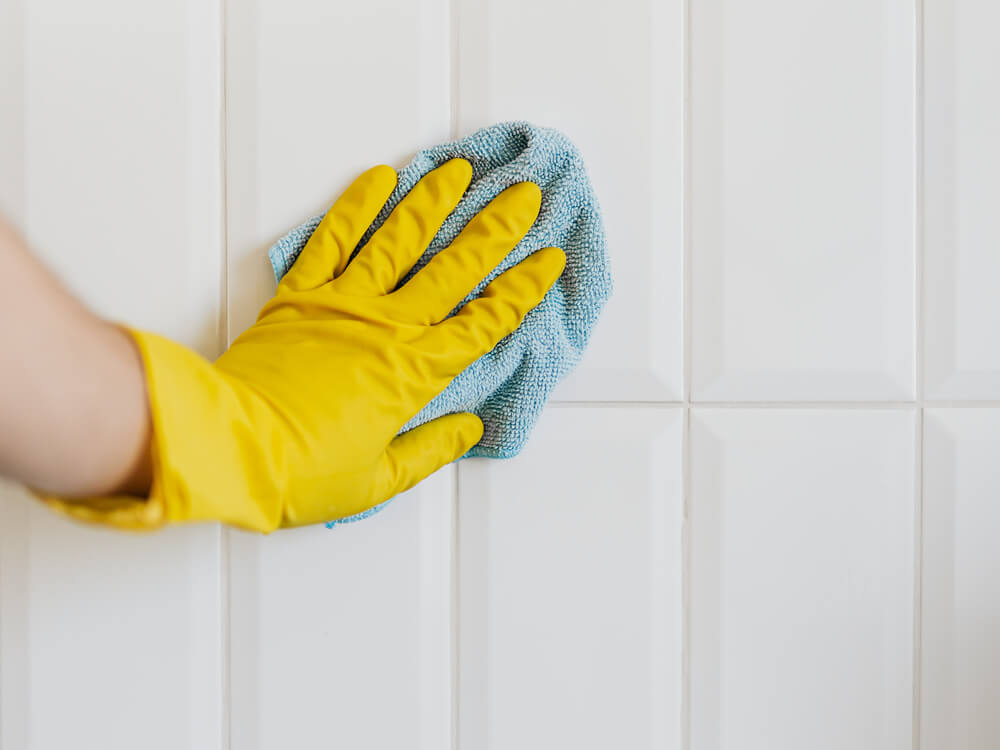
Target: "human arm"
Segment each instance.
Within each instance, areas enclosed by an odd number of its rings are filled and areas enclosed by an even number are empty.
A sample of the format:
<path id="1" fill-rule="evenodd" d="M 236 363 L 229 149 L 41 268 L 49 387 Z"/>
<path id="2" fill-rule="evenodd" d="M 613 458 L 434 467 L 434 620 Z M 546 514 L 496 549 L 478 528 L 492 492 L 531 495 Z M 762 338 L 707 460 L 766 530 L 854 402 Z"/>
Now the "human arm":
<path id="1" fill-rule="evenodd" d="M 398 431 L 468 365 L 493 348 L 537 304 L 562 271 L 565 258 L 558 248 L 542 248 L 492 281 L 478 298 L 449 315 L 524 236 L 538 214 L 542 193 L 531 183 L 512 184 L 470 221 L 456 240 L 404 285 L 398 286 L 467 189 L 473 171 L 467 161 L 455 158 L 429 173 L 410 191 L 355 258 L 351 254 L 395 188 L 396 174 L 390 167 L 378 166 L 362 174 L 332 207 L 254 324 L 214 363 L 153 333 L 128 330 L 141 356 L 150 418 L 148 496 L 136 496 L 123 490 L 72 501 L 60 492 L 37 493 L 54 508 L 81 519 L 128 528 L 147 529 L 182 521 L 217 520 L 259 531 L 325 521 L 356 514 L 410 487 L 441 466 L 464 455 L 481 438 L 483 426 L 476 414 L 447 414 L 399 436 Z"/>
<path id="2" fill-rule="evenodd" d="M 37 489 L 70 497 L 121 493 L 146 494 L 150 484 L 149 441 L 151 428 L 141 361 L 133 340 L 124 330 L 96 316 L 77 300 L 29 250 L 14 228 L 0 218 L 0 393 L 0 473 Z"/>

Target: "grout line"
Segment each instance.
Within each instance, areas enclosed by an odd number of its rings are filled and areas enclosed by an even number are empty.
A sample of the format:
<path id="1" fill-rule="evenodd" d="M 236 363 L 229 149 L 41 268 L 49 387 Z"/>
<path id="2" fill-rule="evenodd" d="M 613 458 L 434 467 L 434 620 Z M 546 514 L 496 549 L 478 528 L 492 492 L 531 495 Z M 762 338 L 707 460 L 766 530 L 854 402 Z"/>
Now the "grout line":
<path id="1" fill-rule="evenodd" d="M 913 750 L 919 750 L 921 744 L 920 729 L 921 725 L 922 659 L 922 630 L 923 536 L 924 467 L 924 414 L 922 410 L 917 412 L 915 449 L 916 455 L 914 505 L 914 524 L 913 531 L 914 539 L 913 562 L 914 568 L 913 585 L 912 660 L 912 734 Z"/>
<path id="2" fill-rule="evenodd" d="M 680 748 L 690 748 L 691 666 L 691 602 L 692 578 L 691 561 L 692 551 L 691 498 L 691 410 L 686 408 L 683 414 L 681 457 L 681 494 L 682 512 L 680 550 L 681 558 L 681 618 L 680 627 L 681 649 L 680 699 Z"/>
<path id="3" fill-rule="evenodd" d="M 690 403 L 692 394 L 692 260 L 693 256 L 691 230 L 692 201 L 691 196 L 691 115 L 690 96 L 691 84 L 690 75 L 691 47 L 690 0 L 682 0 L 683 49 L 682 56 L 683 79 L 682 90 L 683 101 L 682 124 L 682 199 L 684 204 L 682 211 L 682 284 L 683 304 L 682 315 L 683 323 L 682 342 L 683 350 L 684 404 Z"/>
<path id="4" fill-rule="evenodd" d="M 908 409 L 951 408 L 957 409 L 970 408 L 980 409 L 1000 408 L 1000 400 L 936 400 L 894 401 L 705 401 L 701 402 L 673 401 L 555 400 L 548 402 L 547 407 L 560 408 L 604 408 L 723 409 L 843 409 L 847 410 L 868 409 L 882 410 L 887 409 Z"/>
<path id="5" fill-rule="evenodd" d="M 219 68 L 220 106 L 218 127 L 219 149 L 220 205 L 219 211 L 221 255 L 220 264 L 220 296 L 218 345 L 220 352 L 228 348 L 230 340 L 229 289 L 229 255 L 228 154 L 227 150 L 228 134 L 227 47 L 227 0 L 219 0 Z"/>
<path id="6" fill-rule="evenodd" d="M 924 291 L 925 275 L 924 110 L 924 65 L 925 59 L 924 36 L 924 0 L 914 0 L 914 130 L 914 206 L 914 303 L 915 325 L 914 356 L 916 396 L 919 407 L 917 414 L 915 498 L 914 517 L 914 548 L 912 676 L 912 750 L 919 750 L 922 744 L 921 729 L 922 659 L 923 569 L 924 442 L 925 398 L 925 296 Z"/>
<path id="7" fill-rule="evenodd" d="M 455 465 L 454 474 L 452 503 L 452 550 L 451 577 L 450 581 L 452 606 L 451 619 L 451 691 L 450 746 L 455 750 L 459 748 L 459 719 L 460 701 L 459 688 L 460 682 L 459 659 L 460 655 L 459 640 L 461 623 L 460 610 L 460 532 L 460 468 Z"/>
<path id="8" fill-rule="evenodd" d="M 220 725 L 220 746 L 225 750 L 231 750 L 231 724 L 232 720 L 231 677 L 230 671 L 231 657 L 231 629 L 230 564 L 231 558 L 230 529 L 224 524 L 219 524 L 219 589 L 221 645 L 220 654 L 221 684 L 220 707 L 221 718 Z"/>
<path id="9" fill-rule="evenodd" d="M 615 400 L 550 400 L 545 407 L 564 408 L 665 408 L 718 409 L 722 408 L 745 409 L 912 409 L 939 408 L 1000 408 L 1000 400 L 971 400 L 923 399 L 908 401 L 758 401 L 751 400 L 737 401 L 675 401 L 671 400 L 655 401 Z"/>
<path id="10" fill-rule="evenodd" d="M 219 136 L 220 150 L 220 178 L 221 248 L 222 252 L 220 306 L 221 318 L 220 335 L 222 339 L 220 350 L 228 348 L 231 330 L 229 308 L 229 270 L 228 137 L 229 116 L 227 55 L 228 25 L 227 0 L 219 0 L 219 68 L 220 104 Z M 220 651 L 220 747 L 224 750 L 231 750 L 232 701 L 231 678 L 231 584 L 230 580 L 231 562 L 231 539 L 229 527 L 220 524 L 218 541 L 219 547 L 219 611 L 221 636 Z"/>
<path id="11" fill-rule="evenodd" d="M 966 401 L 948 400 L 923 400 L 920 405 L 922 409 L 933 408 L 996 408 L 1000 407 L 1000 402 L 988 400 L 970 400 Z"/>
<path id="12" fill-rule="evenodd" d="M 691 408 L 745 408 L 768 409 L 845 409 L 849 410 L 864 409 L 911 409 L 918 408 L 919 404 L 913 401 L 760 401 L 716 401 L 696 402 L 691 404 Z"/>
<path id="13" fill-rule="evenodd" d="M 924 105 L 923 66 L 923 0 L 915 0 L 914 101 L 914 188 L 913 201 L 914 221 L 913 225 L 914 261 L 914 357 L 916 398 L 922 405 L 924 396 L 924 364 L 925 356 L 924 345 L 925 333 L 924 290 L 925 240 L 924 217 L 924 138 L 923 117 Z"/>
<path id="14" fill-rule="evenodd" d="M 553 400 L 548 403 L 547 407 L 564 408 L 657 408 L 711 409 L 726 408 L 741 409 L 909 409 L 920 408 L 921 404 L 916 401 L 720 401 L 691 402 L 687 401 L 567 400 Z M 992 405 L 1000 407 L 1000 402 L 986 402 Z"/>
<path id="15" fill-rule="evenodd" d="M 691 663 L 691 519 L 690 466 L 691 444 L 692 348 L 692 262 L 693 252 L 691 230 L 692 203 L 691 92 L 691 0 L 681 0 L 682 48 L 682 115 L 681 119 L 682 159 L 682 283 L 683 305 L 682 313 L 683 379 L 683 427 L 681 451 L 681 495 L 682 511 L 681 534 L 681 657 L 680 714 L 680 747 L 684 750 L 690 749 Z"/>
<path id="16" fill-rule="evenodd" d="M 460 41 L 459 37 L 460 11 L 460 0 L 448 0 L 450 65 L 450 103 L 450 136 L 453 140 L 459 137 L 460 120 L 459 113 L 460 71 Z"/>
<path id="17" fill-rule="evenodd" d="M 551 400 L 546 403 L 546 407 L 563 408 L 585 408 L 589 407 L 604 408 L 679 408 L 686 407 L 687 403 L 683 401 L 629 401 L 603 400 Z"/>

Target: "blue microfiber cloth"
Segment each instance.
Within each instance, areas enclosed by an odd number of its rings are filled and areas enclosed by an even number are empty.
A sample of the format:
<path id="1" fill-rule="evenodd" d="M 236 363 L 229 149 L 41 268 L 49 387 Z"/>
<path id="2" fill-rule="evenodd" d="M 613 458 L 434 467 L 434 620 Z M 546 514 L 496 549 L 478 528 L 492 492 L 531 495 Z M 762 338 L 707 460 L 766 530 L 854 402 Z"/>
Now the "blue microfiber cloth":
<path id="1" fill-rule="evenodd" d="M 519 328 L 470 366 L 402 428 L 403 432 L 442 415 L 464 411 L 474 412 L 484 421 L 484 437 L 465 457 L 509 458 L 521 451 L 556 383 L 577 364 L 612 286 L 606 240 L 597 200 L 577 149 L 561 132 L 523 122 L 507 122 L 484 128 L 467 137 L 422 150 L 398 174 L 398 186 L 356 249 L 356 253 L 421 177 L 453 157 L 466 158 L 473 166 L 472 184 L 405 281 L 454 240 L 470 219 L 506 188 L 521 181 L 533 181 L 543 190 L 540 214 L 529 232 L 504 260 L 466 299 L 475 298 L 489 281 L 536 250 L 549 246 L 561 247 L 566 255 L 565 271 L 540 304 L 526 316 Z M 278 280 L 289 270 L 322 218 L 318 215 L 289 232 L 271 247 L 268 254 Z M 362 519 L 384 507 L 384 503 L 364 512 L 331 523 L 327 526 Z"/>

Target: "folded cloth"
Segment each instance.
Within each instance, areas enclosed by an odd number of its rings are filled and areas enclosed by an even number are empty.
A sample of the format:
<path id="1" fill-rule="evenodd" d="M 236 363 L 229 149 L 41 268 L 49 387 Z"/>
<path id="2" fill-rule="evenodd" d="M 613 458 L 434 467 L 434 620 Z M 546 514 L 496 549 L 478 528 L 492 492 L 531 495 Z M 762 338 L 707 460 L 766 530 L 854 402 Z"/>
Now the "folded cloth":
<path id="1" fill-rule="evenodd" d="M 504 189 L 523 180 L 537 183 L 542 191 L 541 211 L 530 231 L 497 268 L 464 301 L 477 297 L 488 282 L 538 249 L 552 245 L 563 249 L 566 256 L 565 271 L 540 304 L 526 316 L 517 330 L 503 339 L 494 349 L 470 365 L 402 428 L 403 432 L 442 415 L 464 411 L 474 412 L 484 421 L 484 437 L 465 457 L 511 458 L 522 449 L 556 383 L 577 364 L 612 286 L 606 240 L 598 203 L 577 148 L 560 132 L 519 121 L 495 124 L 466 137 L 419 151 L 411 162 L 398 172 L 398 186 L 356 249 L 356 253 L 421 177 L 450 159 L 460 157 L 469 160 L 474 172 L 470 187 L 403 284 L 432 257 L 451 243 L 468 221 Z M 289 270 L 322 218 L 318 215 L 287 233 L 270 248 L 269 255 L 277 280 Z M 384 507 L 384 503 L 364 512 L 331 523 L 327 526 L 362 519 Z"/>

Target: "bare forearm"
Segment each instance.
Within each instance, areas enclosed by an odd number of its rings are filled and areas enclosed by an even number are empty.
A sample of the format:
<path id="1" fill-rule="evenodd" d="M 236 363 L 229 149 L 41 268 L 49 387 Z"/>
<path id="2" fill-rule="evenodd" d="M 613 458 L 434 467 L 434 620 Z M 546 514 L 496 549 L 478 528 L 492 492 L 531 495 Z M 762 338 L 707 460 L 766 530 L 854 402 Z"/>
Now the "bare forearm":
<path id="1" fill-rule="evenodd" d="M 142 493 L 148 489 L 149 416 L 141 360 L 128 334 L 94 315 L 77 300 L 28 251 L 19 237 L 0 219 L 0 449 L 0 473 L 41 490 L 73 497 L 122 491 Z"/>

